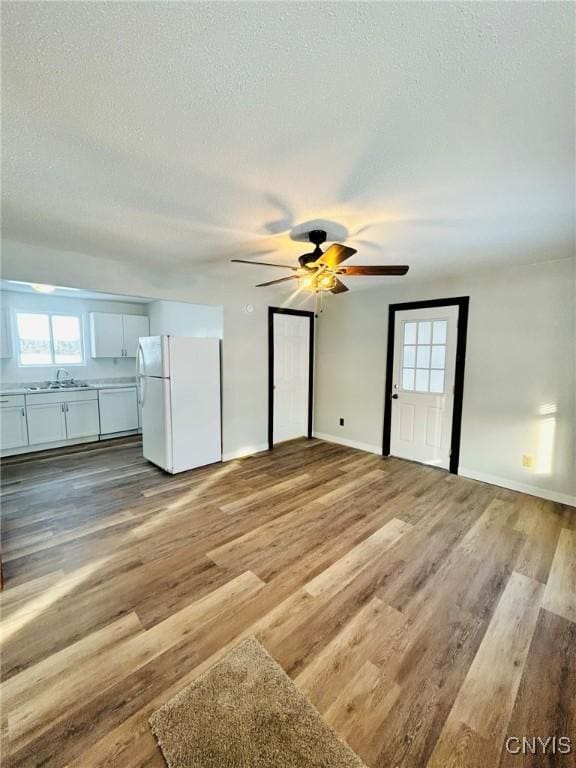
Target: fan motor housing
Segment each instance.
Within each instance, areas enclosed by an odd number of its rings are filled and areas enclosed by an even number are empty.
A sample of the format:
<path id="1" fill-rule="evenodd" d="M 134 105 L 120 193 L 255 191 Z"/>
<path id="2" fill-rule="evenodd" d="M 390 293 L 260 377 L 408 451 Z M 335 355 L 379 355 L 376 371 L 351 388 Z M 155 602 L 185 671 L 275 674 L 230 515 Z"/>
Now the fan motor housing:
<path id="1" fill-rule="evenodd" d="M 298 260 L 301 267 L 307 267 L 311 262 L 315 262 L 323 253 L 319 246 L 326 241 L 327 235 L 326 230 L 311 230 L 308 235 L 309 241 L 316 246 L 313 252 L 301 255 Z"/>

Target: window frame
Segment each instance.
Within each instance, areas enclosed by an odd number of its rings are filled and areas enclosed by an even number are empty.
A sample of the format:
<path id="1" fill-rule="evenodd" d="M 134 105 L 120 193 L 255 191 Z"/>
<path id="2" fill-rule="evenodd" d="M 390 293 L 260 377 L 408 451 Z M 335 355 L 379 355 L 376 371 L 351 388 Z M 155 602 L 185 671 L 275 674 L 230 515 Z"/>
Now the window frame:
<path id="1" fill-rule="evenodd" d="M 15 339 L 17 354 L 17 361 L 18 367 L 28 369 L 32 368 L 53 367 L 85 367 L 86 362 L 83 315 L 81 312 L 70 312 L 22 309 L 14 309 L 14 323 Z M 43 315 L 48 317 L 50 354 L 51 362 L 33 363 L 22 362 L 21 355 L 18 319 L 18 315 Z M 81 362 L 73 363 L 59 363 L 55 361 L 54 329 L 53 328 L 53 317 L 72 317 L 77 318 L 79 326 L 79 335 L 81 358 Z"/>

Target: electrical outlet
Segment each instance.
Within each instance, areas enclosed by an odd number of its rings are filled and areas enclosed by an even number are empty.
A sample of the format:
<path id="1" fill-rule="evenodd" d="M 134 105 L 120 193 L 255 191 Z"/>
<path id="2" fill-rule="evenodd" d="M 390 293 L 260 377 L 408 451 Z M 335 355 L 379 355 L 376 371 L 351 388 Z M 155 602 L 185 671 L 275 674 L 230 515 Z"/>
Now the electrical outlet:
<path id="1" fill-rule="evenodd" d="M 344 426 L 344 418 L 341 417 L 339 420 L 339 424 L 340 426 Z"/>
<path id="2" fill-rule="evenodd" d="M 522 466 L 526 468 L 533 468 L 534 464 L 534 456 L 530 454 L 523 454 L 522 459 Z"/>

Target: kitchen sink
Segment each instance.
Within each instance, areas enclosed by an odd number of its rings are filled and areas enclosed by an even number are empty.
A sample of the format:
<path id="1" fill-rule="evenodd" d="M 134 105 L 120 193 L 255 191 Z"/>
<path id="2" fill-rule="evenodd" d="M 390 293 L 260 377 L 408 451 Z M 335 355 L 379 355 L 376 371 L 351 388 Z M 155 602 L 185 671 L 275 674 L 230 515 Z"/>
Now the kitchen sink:
<path id="1" fill-rule="evenodd" d="M 54 391 L 70 389 L 87 388 L 91 385 L 84 383 L 58 384 L 54 384 L 50 383 L 50 384 L 36 386 L 32 386 L 25 388 L 29 391 Z"/>

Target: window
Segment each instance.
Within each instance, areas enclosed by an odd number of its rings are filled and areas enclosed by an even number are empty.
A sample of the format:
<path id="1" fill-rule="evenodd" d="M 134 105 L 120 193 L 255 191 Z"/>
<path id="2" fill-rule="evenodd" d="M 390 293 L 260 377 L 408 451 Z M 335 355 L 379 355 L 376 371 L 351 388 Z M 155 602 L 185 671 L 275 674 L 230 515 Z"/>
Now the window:
<path id="1" fill-rule="evenodd" d="M 404 335 L 402 365 L 402 389 L 408 391 L 427 392 L 440 394 L 444 393 L 444 389 L 447 330 L 447 320 L 427 320 L 408 322 L 404 323 Z"/>
<path id="2" fill-rule="evenodd" d="M 64 315 L 44 313 L 30 313 L 16 312 L 16 321 L 18 340 L 19 365 L 80 365 L 84 363 L 82 342 L 81 319 L 76 315 Z"/>

